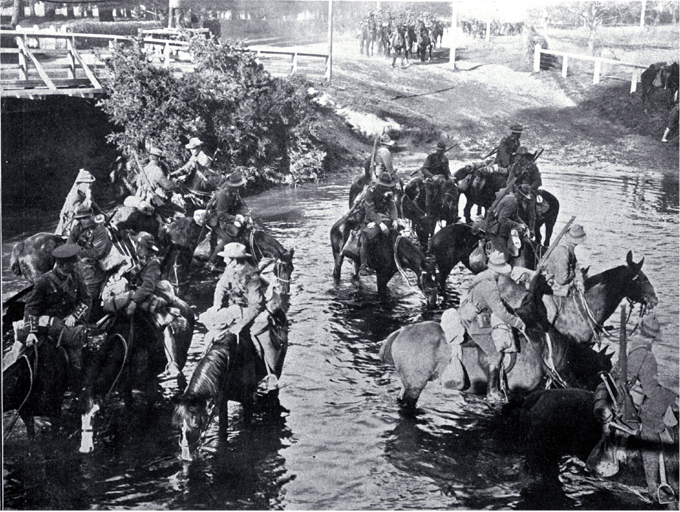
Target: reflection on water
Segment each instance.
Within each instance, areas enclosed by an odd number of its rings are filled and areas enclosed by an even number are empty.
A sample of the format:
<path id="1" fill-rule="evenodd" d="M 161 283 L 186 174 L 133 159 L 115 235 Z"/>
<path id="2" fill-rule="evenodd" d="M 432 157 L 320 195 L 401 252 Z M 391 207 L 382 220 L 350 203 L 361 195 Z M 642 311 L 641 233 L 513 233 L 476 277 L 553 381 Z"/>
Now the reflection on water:
<path id="1" fill-rule="evenodd" d="M 631 490 L 595 485 L 578 466 L 566 464 L 555 492 L 537 491 L 521 479 L 522 458 L 515 438 L 493 423 L 495 415 L 479 398 L 461 396 L 432 383 L 423 391 L 416 419 L 401 417 L 395 404 L 400 385 L 391 368 L 378 361 L 381 342 L 395 329 L 425 319 L 438 319 L 443 309 L 459 304 L 461 288 L 472 274 L 457 267 L 447 281 L 448 299 L 435 310 L 427 312 L 423 295 L 395 274 L 386 297 L 377 296 L 374 276 L 354 280 L 347 262 L 339 283 L 333 282 L 329 228 L 346 210 L 349 177 L 342 177 L 323 184 L 269 192 L 248 200 L 257 220 L 287 247 L 295 249 L 295 269 L 291 281 L 290 345 L 281 382 L 281 403 L 290 411 L 279 422 L 244 424 L 237 406 L 231 410 L 228 442 L 218 440 L 216 425 L 207 432 L 201 458 L 188 466 L 178 460 L 177 433 L 169 426 L 173 403 L 165 402 L 141 414 L 113 414 L 99 451 L 88 457 L 78 456 L 75 438 L 28 443 L 19 430 L 11 435 L 5 450 L 5 506 L 19 509 L 126 508 L 243 509 L 538 508 L 635 508 L 643 505 Z M 644 269 L 659 297 L 658 315 L 666 332 L 656 349 L 662 383 L 677 390 L 678 346 L 678 180 L 647 170 L 616 168 L 595 162 L 589 168 L 559 167 L 541 164 L 544 186 L 561 200 L 556 235 L 573 214 L 588 232 L 588 241 L 577 249 L 578 259 L 594 273 L 625 263 L 627 250 L 633 250 L 635 261 L 645 257 Z M 3 297 L 21 289 L 25 284 L 9 272 L 9 256 L 12 243 L 32 233 L 14 223 L 23 213 L 17 212 L 17 218 L 3 218 Z M 217 274 L 191 285 L 190 291 L 197 314 L 208 308 Z M 204 331 L 198 326 L 185 371 L 189 374 L 201 355 Z M 30 230 L 49 230 L 53 225 L 35 219 Z M 67 422 L 68 435 L 78 430 L 77 416 Z M 616 340 L 618 314 L 611 319 Z"/>

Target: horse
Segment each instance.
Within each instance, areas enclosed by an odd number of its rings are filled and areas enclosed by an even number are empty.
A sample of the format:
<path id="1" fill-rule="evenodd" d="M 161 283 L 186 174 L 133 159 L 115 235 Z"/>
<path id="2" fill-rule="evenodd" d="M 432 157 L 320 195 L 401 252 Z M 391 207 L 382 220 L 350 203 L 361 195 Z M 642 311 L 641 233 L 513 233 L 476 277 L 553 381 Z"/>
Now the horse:
<path id="1" fill-rule="evenodd" d="M 360 52 L 363 56 L 365 48 L 366 56 L 372 56 L 374 53 L 374 48 L 375 42 L 377 38 L 377 28 L 374 22 L 365 21 L 361 23 L 360 44 Z"/>
<path id="2" fill-rule="evenodd" d="M 56 343 L 45 336 L 40 336 L 38 344 L 28 349 L 14 363 L 3 371 L 2 389 L 3 393 L 3 413 L 14 410 L 17 415 L 9 427 L 4 428 L 6 438 L 14 425 L 19 416 L 25 424 L 27 435 L 32 440 L 35 436 L 34 416 L 45 416 L 51 418 L 51 429 L 54 434 L 59 432 L 61 422 L 62 406 L 68 383 L 68 362 L 64 348 L 57 347 Z"/>
<path id="3" fill-rule="evenodd" d="M 439 288 L 441 295 L 446 296 L 446 282 L 450 273 L 458 263 L 463 263 L 469 270 L 479 273 L 480 269 L 470 264 L 470 257 L 472 253 L 483 239 L 483 234 L 477 232 L 470 226 L 466 224 L 450 224 L 438 231 L 432 238 L 429 243 L 428 253 L 435 258 L 438 270 Z M 531 269 L 535 268 L 536 260 L 536 249 L 528 240 L 524 239 L 518 256 L 510 261 L 512 265 Z"/>
<path id="4" fill-rule="evenodd" d="M 587 308 L 585 312 L 582 298 L 573 295 L 564 300 L 554 323 L 555 329 L 570 336 L 581 343 L 591 343 L 594 336 L 599 336 L 605 329 L 601 326 L 614 312 L 624 297 L 632 302 L 642 304 L 643 309 L 652 309 L 659 303 L 654 288 L 641 268 L 644 262 L 644 258 L 637 263 L 633 261 L 632 251 L 628 251 L 626 258 L 626 264 L 606 270 L 585 280 L 585 292 L 584 297 Z"/>
<path id="5" fill-rule="evenodd" d="M 398 271 L 405 277 L 404 268 L 412 270 L 417 276 L 417 284 L 427 299 L 428 307 L 436 304 L 437 293 L 434 260 L 426 256 L 412 240 L 392 232 L 390 242 L 376 243 L 371 243 L 369 247 L 368 266 L 376 271 L 378 294 L 384 294 L 387 290 L 387 285 L 390 280 Z M 330 233 L 332 249 L 335 263 L 333 273 L 333 277 L 337 282 L 340 278 L 342 265 L 345 255 L 354 262 L 354 275 L 358 278 L 359 264 L 359 255 L 347 253 L 344 249 L 352 233 L 362 228 L 364 217 L 363 208 L 354 208 L 332 226 Z"/>
<path id="6" fill-rule="evenodd" d="M 105 317 L 97 325 L 107 334 L 98 338 L 100 342 L 96 345 L 89 345 L 84 348 L 84 370 L 83 383 L 79 398 L 81 417 L 81 443 L 79 449 L 80 453 L 91 453 L 94 449 L 93 423 L 97 412 L 103 407 L 105 402 L 117 390 L 129 409 L 132 404 L 132 390 L 138 389 L 144 392 L 152 403 L 157 398 L 159 381 L 157 376 L 165 369 L 167 361 L 165 350 L 164 334 L 155 324 L 148 313 L 137 311 L 132 318 L 122 315 Z M 172 305 L 178 309 L 180 314 L 170 324 L 175 344 L 176 363 L 180 370 L 184 367 L 192 337 L 195 320 L 191 306 L 178 298 Z M 186 385 L 186 380 L 181 372 L 177 379 L 177 386 L 182 391 Z"/>
<path id="7" fill-rule="evenodd" d="M 429 240 L 433 235 L 437 221 L 442 221 L 449 225 L 455 223 L 458 219 L 458 189 L 454 181 L 443 179 L 439 175 L 429 179 L 415 178 L 406 185 L 401 202 L 401 208 L 406 218 L 412 221 L 422 249 L 426 249 Z"/>
<path id="8" fill-rule="evenodd" d="M 385 56 L 389 56 L 390 51 L 390 47 L 391 35 L 389 28 L 386 24 L 382 24 L 378 29 L 377 37 L 378 43 L 378 51 L 382 53 Z"/>
<path id="9" fill-rule="evenodd" d="M 55 248 L 66 242 L 63 237 L 54 234 L 41 232 L 31 236 L 21 242 L 16 243 L 12 250 L 10 260 L 10 267 L 14 275 L 18 276 L 22 276 L 33 285 L 39 277 L 53 268 L 55 261 L 52 253 Z"/>
<path id="10" fill-rule="evenodd" d="M 368 185 L 373 181 L 373 177 L 371 173 L 371 157 L 365 159 L 363 166 L 364 174 L 359 176 L 354 179 L 350 187 L 349 198 L 349 208 L 352 208 L 357 198 L 365 188 Z"/>
<path id="11" fill-rule="evenodd" d="M 390 49 L 394 52 L 392 64 L 393 68 L 399 55 L 401 59 L 401 67 L 403 67 L 404 57 L 409 64 L 410 42 L 407 29 L 402 26 L 398 26 L 391 35 L 390 44 Z"/>
<path id="12" fill-rule="evenodd" d="M 436 322 L 428 321 L 404 327 L 390 334 L 381 347 L 380 357 L 383 362 L 394 366 L 402 383 L 402 388 L 397 402 L 406 410 L 414 411 L 418 399 L 427 382 L 438 378 L 444 386 L 460 390 L 468 390 L 474 394 L 483 394 L 494 390 L 498 383 L 495 379 L 500 369 L 495 363 L 502 364 L 500 354 L 487 354 L 467 335 L 459 353 L 455 354 L 447 340 L 447 334 L 442 325 Z M 548 377 L 562 384 L 595 389 L 599 381 L 599 372 L 611 370 L 611 354 L 606 354 L 606 348 L 599 352 L 576 342 L 552 329 L 544 336 L 545 323 L 544 312 L 538 302 L 540 285 L 528 294 L 524 286 L 516 285 L 509 277 L 499 281 L 502 288 L 502 296 L 515 305 L 515 313 L 526 322 L 528 338 L 523 336 L 518 339 L 519 351 L 509 355 L 509 361 L 499 376 L 509 392 L 524 395 L 538 388 Z M 457 359 L 462 366 L 462 377 L 452 379 L 448 369 Z"/>
<path id="13" fill-rule="evenodd" d="M 472 223 L 471 214 L 472 206 L 477 205 L 487 209 L 493 204 L 496 199 L 496 193 L 506 186 L 506 176 L 501 173 L 493 172 L 489 173 L 476 171 L 471 184 L 460 192 L 466 196 L 466 204 L 464 208 L 464 216 L 467 223 Z M 482 179 L 481 187 L 478 184 Z"/>
<path id="14" fill-rule="evenodd" d="M 528 474 L 542 479 L 551 478 L 556 481 L 559 475 L 559 462 L 566 455 L 575 456 L 583 461 L 588 472 L 598 478 L 622 477 L 628 482 L 633 481 L 636 485 L 648 486 L 642 464 L 642 453 L 649 450 L 657 451 L 659 446 L 653 446 L 636 436 L 632 436 L 618 429 L 603 425 L 595 414 L 597 393 L 587 390 L 565 389 L 552 389 L 535 392 L 528 396 L 521 405 L 520 416 L 522 439 L 526 447 L 525 469 Z M 652 501 L 657 501 L 663 490 L 671 491 L 678 497 L 678 426 L 667 429 L 671 435 L 662 444 L 664 455 L 663 460 L 668 478 L 665 489 L 658 489 L 664 482 L 659 479 L 656 483 Z M 657 455 L 654 462 L 661 462 Z M 620 471 L 622 464 L 627 471 Z"/>
<path id="15" fill-rule="evenodd" d="M 667 65 L 663 62 L 651 64 L 647 69 L 641 73 L 641 99 L 643 106 L 650 97 L 655 88 L 671 89 L 671 99 L 678 89 L 679 79 L 679 66 L 677 62 Z"/>
<path id="16" fill-rule="evenodd" d="M 278 389 L 262 388 L 257 387 L 270 374 L 253 339 L 257 337 L 255 326 L 259 320 L 268 325 L 271 344 L 278 347 L 278 355 L 274 373 L 278 379 L 281 375 L 288 344 L 288 326 L 286 314 L 289 306 L 290 280 L 294 267 L 292 262 L 294 250 L 283 252 L 282 257 L 276 260 L 267 296 L 272 296 L 267 302 L 267 310 L 258 317 L 249 335 L 241 335 L 238 339 L 234 334 L 228 333 L 213 342 L 197 365 L 189 383 L 173 414 L 173 424 L 181 430 L 180 442 L 182 460 L 192 460 L 192 453 L 197 449 L 202 433 L 208 428 L 214 408 L 218 409 L 219 434 L 225 438 L 228 424 L 228 400 L 236 401 L 242 404 L 244 417 L 249 423 L 254 412 L 261 411 L 273 413 L 281 410 L 278 395 Z M 259 334 L 264 334 L 264 328 Z"/>
<path id="17" fill-rule="evenodd" d="M 432 42 L 433 47 L 436 48 L 437 40 L 439 40 L 440 48 L 443 43 L 443 34 L 444 32 L 442 24 L 438 21 L 435 20 L 432 26 L 429 30 L 430 34 L 430 38 Z"/>
<path id="18" fill-rule="evenodd" d="M 428 62 L 432 60 L 432 50 L 433 44 L 429 34 L 427 30 L 423 26 L 423 30 L 421 30 L 417 36 L 417 54 L 421 61 L 422 62 L 428 61 Z"/>

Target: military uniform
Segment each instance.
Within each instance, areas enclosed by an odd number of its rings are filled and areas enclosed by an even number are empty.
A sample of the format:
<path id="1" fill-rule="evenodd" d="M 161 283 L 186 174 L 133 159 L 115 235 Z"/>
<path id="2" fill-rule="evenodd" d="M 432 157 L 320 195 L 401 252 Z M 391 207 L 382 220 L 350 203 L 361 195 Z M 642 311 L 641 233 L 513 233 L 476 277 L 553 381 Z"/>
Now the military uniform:
<path id="1" fill-rule="evenodd" d="M 65 276 L 60 273 L 56 268 L 42 275 L 36 282 L 34 289 L 26 303 L 24 325 L 29 328 L 30 333 L 22 332 L 19 336 L 31 334 L 47 334 L 55 341 L 61 337 L 61 343 L 68 353 L 70 362 L 78 377 L 82 370 L 82 349 L 85 332 L 82 323 L 86 320 L 92 305 L 92 299 L 89 294 L 84 280 L 77 270 Z M 71 315 L 79 325 L 66 326 L 64 320 Z"/>
<path id="2" fill-rule="evenodd" d="M 227 308 L 234 317 L 234 323 L 229 327 L 229 331 L 235 334 L 240 334 L 242 330 L 249 329 L 256 317 L 265 310 L 265 297 L 266 285 L 255 268 L 246 262 L 242 264 L 232 264 L 228 265 L 216 286 L 213 301 L 213 308 L 218 309 Z"/>
<path id="3" fill-rule="evenodd" d="M 151 234 L 157 238 L 160 233 L 161 224 L 158 218 L 155 214 L 148 215 L 138 210 L 136 210 L 130 214 L 126 220 L 121 222 L 116 225 L 117 228 L 121 233 L 126 231 L 132 234 L 137 234 L 143 231 Z"/>
<path id="4" fill-rule="evenodd" d="M 583 291 L 584 285 L 583 276 L 579 265 L 575 255 L 575 245 L 565 241 L 557 245 L 553 250 L 546 262 L 545 272 L 547 281 L 551 286 L 554 295 L 560 297 L 568 297 L 573 283 Z"/>
<path id="5" fill-rule="evenodd" d="M 83 249 L 79 254 L 79 268 L 87 286 L 90 295 L 93 301 L 97 301 L 100 295 L 101 287 L 106 277 L 106 273 L 101 267 L 98 262 L 105 258 L 111 251 L 112 243 L 104 226 L 100 224 L 94 224 L 94 220 L 92 220 L 92 225 L 86 228 L 79 222 L 72 228 L 68 242 L 80 245 Z"/>
<path id="6" fill-rule="evenodd" d="M 512 135 L 509 135 L 502 138 L 499 144 L 495 162 L 498 166 L 505 168 L 509 167 L 512 162 L 512 157 L 520 146 L 519 138 Z"/>
<path id="7" fill-rule="evenodd" d="M 509 248 L 511 231 L 514 229 L 520 233 L 527 227 L 519 216 L 519 204 L 517 198 L 514 193 L 509 192 L 498 203 L 494 211 L 490 211 L 486 214 L 493 216 L 493 220 L 488 223 L 487 234 L 493 244 L 495 249 L 505 254 L 507 259 L 508 256 L 518 256 Z"/>
<path id="8" fill-rule="evenodd" d="M 375 184 L 368 188 L 367 192 L 364 199 L 365 209 L 365 219 L 367 223 L 376 223 L 375 227 L 370 227 L 363 228 L 371 240 L 382 232 L 378 224 L 385 224 L 389 229 L 398 216 L 396 205 L 393 197 L 393 193 L 387 193 L 391 190 Z"/>
<path id="9" fill-rule="evenodd" d="M 235 225 L 236 220 L 238 215 L 245 217 L 249 215 L 249 209 L 244 201 L 241 197 L 238 189 L 225 185 L 216 192 L 214 208 L 209 212 L 205 222 L 207 226 L 211 228 L 212 232 L 211 237 L 211 244 L 214 248 L 209 259 L 209 263 L 214 263 L 218 255 L 227 243 L 234 242 L 236 238 L 244 226 L 239 226 Z"/>
<path id="10" fill-rule="evenodd" d="M 426 178 L 436 175 L 442 175 L 447 179 L 451 179 L 451 176 L 448 157 L 442 153 L 436 152 L 429 155 L 422 167 L 423 174 Z"/>
<path id="11" fill-rule="evenodd" d="M 527 223 L 532 232 L 535 233 L 536 225 L 536 199 L 539 192 L 539 188 L 542 184 L 542 180 L 540 172 L 538 168 L 534 162 L 525 158 L 520 158 L 518 161 L 511 165 L 508 176 L 507 182 L 514 178 L 516 187 L 523 185 L 527 185 L 530 189 L 531 198 L 529 203 L 523 211 L 527 217 Z"/>
<path id="12" fill-rule="evenodd" d="M 170 197 L 176 186 L 173 182 L 168 179 L 165 172 L 162 167 L 159 161 L 151 160 L 144 169 L 145 179 L 140 175 L 138 185 L 138 190 L 142 190 L 142 198 L 146 200 L 156 207 L 163 206 Z"/>
<path id="13" fill-rule="evenodd" d="M 184 166 L 171 174 L 171 176 L 176 178 L 182 181 L 186 184 L 190 191 L 198 191 L 200 185 L 203 181 L 207 180 L 206 173 L 210 171 L 210 167 L 212 163 L 212 159 L 201 150 L 197 154 L 193 154 Z"/>
<path id="14" fill-rule="evenodd" d="M 383 172 L 387 172 L 394 178 L 396 178 L 393 164 L 393 160 L 392 155 L 388 147 L 382 145 L 376 152 L 374 163 L 374 178 L 379 177 Z"/>

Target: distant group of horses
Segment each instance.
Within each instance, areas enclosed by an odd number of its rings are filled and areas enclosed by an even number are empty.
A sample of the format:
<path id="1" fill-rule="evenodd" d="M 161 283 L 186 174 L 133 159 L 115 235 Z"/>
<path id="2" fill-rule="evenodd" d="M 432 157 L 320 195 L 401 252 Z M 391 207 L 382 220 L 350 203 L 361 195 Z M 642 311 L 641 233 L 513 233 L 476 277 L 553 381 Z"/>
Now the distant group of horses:
<path id="1" fill-rule="evenodd" d="M 490 36 L 509 36 L 520 35 L 524 27 L 524 22 L 511 23 L 507 22 L 501 23 L 495 20 L 490 22 Z M 473 19 L 471 20 L 461 20 L 459 23 L 463 34 L 474 39 L 475 38 L 483 39 L 486 37 L 487 27 L 487 23 L 483 21 Z"/>
<path id="2" fill-rule="evenodd" d="M 653 92 L 657 89 L 670 90 L 671 99 L 678 90 L 680 85 L 680 67 L 678 62 L 666 63 L 665 61 L 652 64 L 641 73 L 641 98 L 643 106 L 647 104 Z"/>
<path id="3" fill-rule="evenodd" d="M 371 57 L 376 52 L 385 56 L 393 55 L 393 65 L 397 56 L 408 59 L 413 55 L 415 49 L 416 58 L 423 62 L 432 60 L 432 51 L 437 44 L 441 45 L 443 34 L 443 24 L 436 19 L 426 22 L 419 18 L 413 23 L 396 20 L 391 18 L 387 21 L 383 22 L 373 17 L 369 17 L 362 20 L 360 31 L 360 53 Z"/>

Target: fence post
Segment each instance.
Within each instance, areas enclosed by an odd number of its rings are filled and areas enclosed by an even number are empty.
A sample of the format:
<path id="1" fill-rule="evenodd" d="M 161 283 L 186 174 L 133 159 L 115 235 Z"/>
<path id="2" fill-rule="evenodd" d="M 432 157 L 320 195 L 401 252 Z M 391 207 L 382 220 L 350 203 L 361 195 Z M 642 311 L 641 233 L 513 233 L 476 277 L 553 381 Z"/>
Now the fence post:
<path id="1" fill-rule="evenodd" d="M 631 80 L 631 84 L 630 91 L 631 94 L 636 92 L 637 87 L 638 75 L 638 69 L 634 68 L 633 68 Z"/>
<path id="2" fill-rule="evenodd" d="M 540 70 L 540 62 L 541 48 L 540 44 L 536 44 L 535 46 L 534 61 L 534 72 L 539 72 Z"/>
<path id="3" fill-rule="evenodd" d="M 297 69 L 298 62 L 297 61 L 297 53 L 293 53 L 292 55 L 291 62 L 291 72 L 290 74 L 292 75 L 296 73 Z"/>
<path id="4" fill-rule="evenodd" d="M 567 78 L 568 72 L 568 58 L 565 54 L 563 57 L 562 70 L 562 76 L 563 78 Z"/>
<path id="5" fill-rule="evenodd" d="M 23 50 L 19 44 L 20 48 L 19 55 L 19 65 L 20 79 L 26 81 L 28 80 L 28 69 L 27 65 L 26 56 Z"/>
<path id="6" fill-rule="evenodd" d="M 170 43 L 166 41 L 164 49 L 164 67 L 167 68 L 170 66 Z"/>
<path id="7" fill-rule="evenodd" d="M 599 59 L 595 61 L 594 72 L 593 81 L 593 85 L 597 85 L 600 81 L 601 65 L 603 63 Z"/>
<path id="8" fill-rule="evenodd" d="M 74 38 L 70 38 L 66 40 L 68 53 L 69 71 L 69 75 L 71 79 L 76 79 L 76 61 L 74 53 L 75 43 Z"/>

